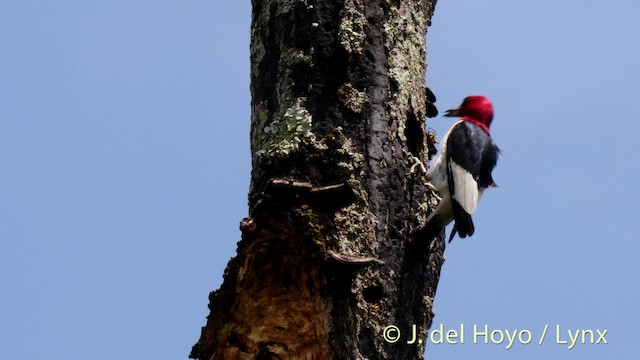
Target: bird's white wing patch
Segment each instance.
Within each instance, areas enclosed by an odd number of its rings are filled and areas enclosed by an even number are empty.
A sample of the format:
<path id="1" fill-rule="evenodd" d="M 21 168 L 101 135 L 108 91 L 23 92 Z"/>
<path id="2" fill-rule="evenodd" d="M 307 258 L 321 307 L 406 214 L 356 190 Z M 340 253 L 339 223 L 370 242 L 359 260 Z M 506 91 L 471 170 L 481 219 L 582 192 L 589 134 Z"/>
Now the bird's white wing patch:
<path id="1" fill-rule="evenodd" d="M 453 176 L 454 192 L 453 198 L 457 201 L 468 214 L 472 214 L 476 209 L 480 199 L 481 193 L 479 190 L 478 185 L 472 174 L 453 161 L 451 161 L 451 171 Z"/>

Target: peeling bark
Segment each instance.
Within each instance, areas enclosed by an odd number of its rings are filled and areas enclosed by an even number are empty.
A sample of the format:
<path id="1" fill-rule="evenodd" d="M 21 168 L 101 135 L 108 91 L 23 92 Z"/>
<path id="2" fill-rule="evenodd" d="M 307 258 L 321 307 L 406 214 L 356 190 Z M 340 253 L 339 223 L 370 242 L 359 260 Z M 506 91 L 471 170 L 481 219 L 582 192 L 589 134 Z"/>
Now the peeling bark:
<path id="1" fill-rule="evenodd" d="M 210 295 L 210 314 L 199 341 L 190 353 L 194 359 L 422 359 L 425 341 L 409 344 L 411 325 L 416 325 L 423 341 L 433 318 L 432 306 L 443 260 L 443 235 L 431 239 L 423 235 L 424 220 L 437 201 L 416 161 L 426 161 L 434 144 L 425 131 L 425 116 L 434 114 L 433 100 L 425 86 L 425 37 L 436 0 L 279 0 L 253 0 L 251 43 L 251 83 L 252 96 L 251 143 L 253 171 L 249 199 L 249 217 L 241 222 L 242 238 L 238 245 L 238 254 L 227 266 L 222 287 Z M 390 324 L 407 331 L 393 344 L 384 340 L 383 331 Z"/>

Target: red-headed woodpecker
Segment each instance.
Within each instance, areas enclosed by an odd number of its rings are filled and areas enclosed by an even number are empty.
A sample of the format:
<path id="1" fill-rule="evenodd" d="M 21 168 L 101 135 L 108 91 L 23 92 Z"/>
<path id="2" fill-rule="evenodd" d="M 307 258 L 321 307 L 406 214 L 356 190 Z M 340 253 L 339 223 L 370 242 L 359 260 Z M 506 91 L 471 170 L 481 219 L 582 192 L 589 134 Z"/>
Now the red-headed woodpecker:
<path id="1" fill-rule="evenodd" d="M 441 229 L 455 219 L 454 227 L 449 238 L 449 243 L 457 232 L 461 238 L 473 235 L 474 227 L 471 215 L 476 209 L 483 192 L 486 188 L 496 186 L 492 178 L 492 171 L 496 165 L 500 151 L 490 136 L 490 127 L 493 117 L 493 108 L 491 102 L 484 96 L 470 96 L 464 99 L 459 108 L 448 110 L 444 116 L 461 117 L 449 130 L 442 140 L 440 154 L 427 173 L 427 177 L 438 192 L 442 199 L 434 211 L 427 219 L 427 228 Z"/>

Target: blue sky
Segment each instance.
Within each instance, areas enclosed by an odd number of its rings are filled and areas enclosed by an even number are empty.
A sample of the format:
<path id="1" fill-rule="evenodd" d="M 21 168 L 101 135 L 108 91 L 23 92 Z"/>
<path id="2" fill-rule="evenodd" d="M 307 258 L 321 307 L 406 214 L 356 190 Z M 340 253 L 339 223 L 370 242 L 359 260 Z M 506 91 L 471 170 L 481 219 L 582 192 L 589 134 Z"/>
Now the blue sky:
<path id="1" fill-rule="evenodd" d="M 247 214 L 246 199 L 250 175 L 249 130 L 249 2 L 119 1 L 5 1 L 0 4 L 0 279 L 0 358 L 61 359 L 93 358 L 184 359 L 197 339 L 207 314 L 208 292 L 220 285 L 224 268 L 239 238 L 238 222 Z M 496 111 L 492 134 L 504 153 L 493 176 L 501 187 L 486 192 L 475 218 L 478 230 L 472 239 L 457 239 L 448 247 L 435 305 L 435 324 L 450 328 L 487 324 L 490 330 L 529 330 L 534 340 L 528 345 L 473 344 L 468 332 L 465 345 L 428 345 L 429 359 L 573 359 L 638 358 L 639 276 L 639 249 L 635 225 L 640 215 L 640 163 L 633 157 L 638 153 L 640 74 L 638 1 L 508 1 L 440 0 L 428 36 L 428 84 L 436 94 L 440 111 L 456 106 L 467 95 L 482 94 L 492 98 Z M 545 325 L 567 329 L 607 330 L 607 345 L 578 344 L 570 351 L 549 333 L 542 347 L 536 343 Z M 442 136 L 452 121 L 440 116 L 427 124 Z"/>

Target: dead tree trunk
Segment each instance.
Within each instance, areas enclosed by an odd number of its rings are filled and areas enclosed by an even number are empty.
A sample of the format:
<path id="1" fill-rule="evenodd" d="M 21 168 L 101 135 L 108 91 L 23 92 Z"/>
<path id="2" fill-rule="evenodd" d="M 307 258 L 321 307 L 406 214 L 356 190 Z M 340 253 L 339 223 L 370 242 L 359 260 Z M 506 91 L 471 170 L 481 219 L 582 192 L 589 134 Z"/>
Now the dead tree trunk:
<path id="1" fill-rule="evenodd" d="M 443 258 L 442 236 L 432 241 L 417 235 L 437 200 L 427 187 L 423 169 L 416 160 L 426 161 L 433 144 L 425 130 L 425 117 L 435 109 L 427 99 L 425 85 L 425 35 L 437 0 L 253 0 L 251 39 L 251 140 L 253 169 L 249 201 L 250 216 L 241 222 L 242 236 L 236 255 L 229 263 L 220 289 L 210 294 L 210 314 L 198 343 L 193 347 L 191 358 L 202 359 L 422 359 L 424 351 L 424 338 L 433 317 L 432 306 Z M 382 332 L 390 325 L 398 326 L 402 336 L 393 344 Z M 418 330 L 418 341 L 408 345 L 414 323 Z"/>

